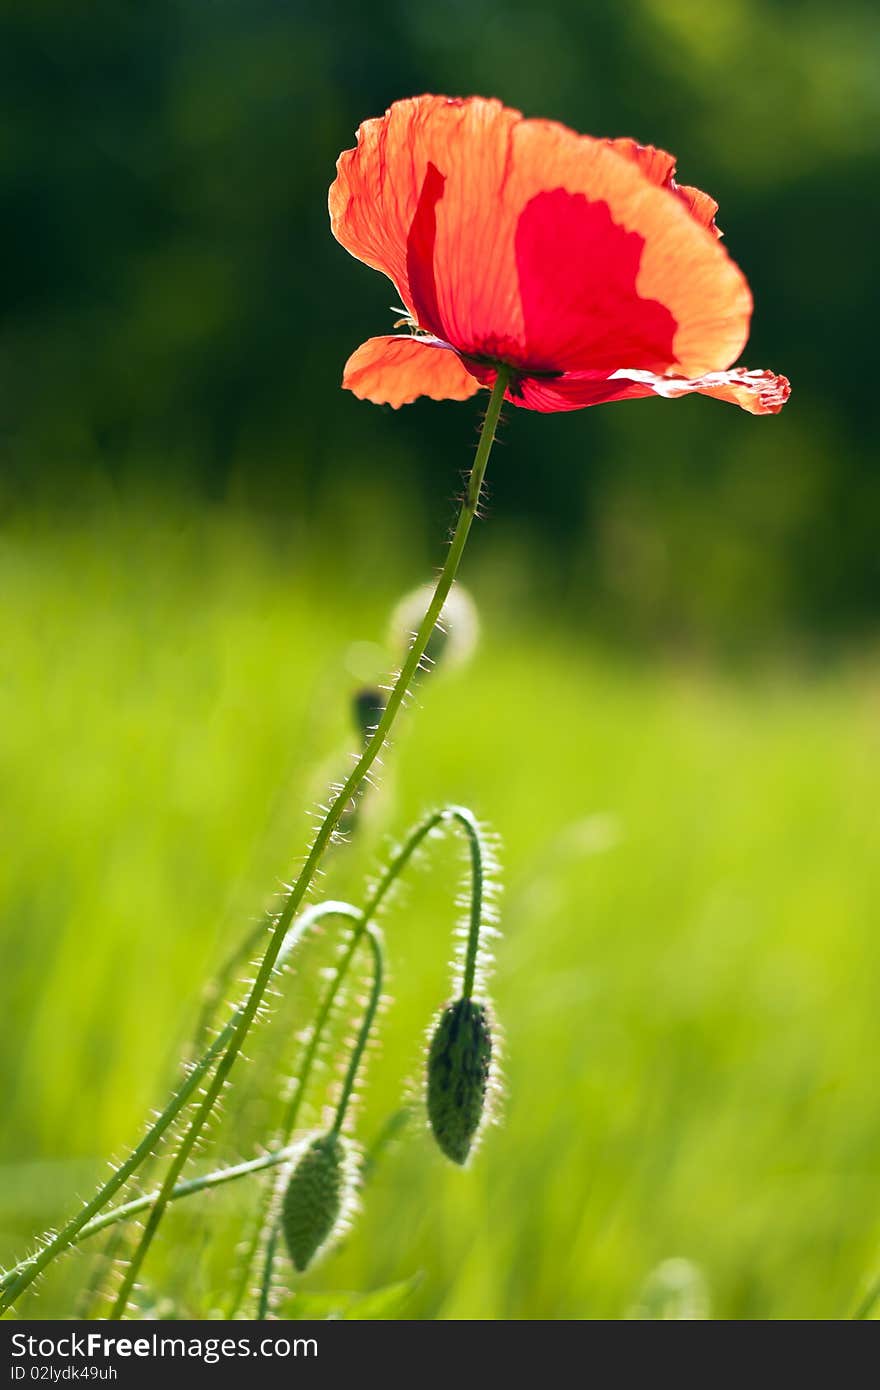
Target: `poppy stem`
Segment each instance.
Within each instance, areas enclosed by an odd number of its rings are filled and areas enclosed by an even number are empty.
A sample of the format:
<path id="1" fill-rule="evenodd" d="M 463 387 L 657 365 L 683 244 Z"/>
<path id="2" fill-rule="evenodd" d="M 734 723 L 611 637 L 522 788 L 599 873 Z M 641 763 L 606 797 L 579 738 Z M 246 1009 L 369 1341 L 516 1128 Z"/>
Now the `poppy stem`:
<path id="1" fill-rule="evenodd" d="M 296 1146 L 274 1150 L 255 1159 L 225 1167 L 178 1184 L 171 1195 L 173 1201 L 201 1193 L 227 1183 L 280 1166 L 296 1156 Z M 127 1221 L 149 1208 L 158 1196 L 158 1191 L 141 1195 L 121 1205 L 107 1208 L 98 1216 L 82 1225 L 73 1237 L 71 1244 L 76 1245 L 118 1223 Z M 31 1260 L 24 1260 L 0 1276 L 0 1288 L 11 1286 L 19 1275 L 29 1269 Z"/>
<path id="2" fill-rule="evenodd" d="M 303 867 L 277 913 L 268 945 L 249 993 L 240 1010 L 233 1035 L 171 1161 L 157 1199 L 124 1275 L 110 1318 L 115 1321 L 124 1317 L 128 1300 L 178 1180 L 220 1096 L 266 994 L 287 931 L 311 885 L 320 862 L 333 837 L 346 806 L 357 793 L 387 741 L 396 718 L 404 702 L 455 579 L 474 518 L 509 379 L 509 370 L 500 366 L 493 385 L 468 483 L 445 561 L 429 605 L 376 728 L 342 787 L 338 790 L 319 827 Z"/>
<path id="3" fill-rule="evenodd" d="M 374 927 L 366 927 L 366 935 L 371 948 L 373 968 L 373 979 L 368 1002 L 346 1074 L 331 1131 L 334 1136 L 340 1134 L 357 1079 L 357 1074 L 364 1054 L 380 1003 L 383 980 L 383 956 L 380 938 Z"/>
<path id="4" fill-rule="evenodd" d="M 351 917 L 354 923 L 349 939 L 322 999 L 303 1059 L 298 1068 L 296 1088 L 286 1110 L 275 1144 L 276 1149 L 289 1146 L 297 1125 L 303 1100 L 309 1086 L 315 1062 L 337 999 L 364 933 L 369 931 L 383 904 L 421 846 L 440 826 L 452 825 L 463 831 L 469 843 L 471 867 L 470 897 L 471 901 L 468 960 L 473 959 L 475 969 L 479 932 L 483 917 L 483 903 L 486 869 L 489 857 L 478 822 L 466 807 L 451 805 L 432 812 L 412 829 L 377 881 L 363 909 L 359 910 L 344 904 L 336 904 L 338 915 Z M 242 1262 L 240 1276 L 226 1316 L 229 1321 L 236 1318 L 251 1281 L 251 1268 L 260 1244 L 266 1245 L 263 1281 L 271 1281 L 277 1240 L 272 1240 L 272 1230 L 277 1227 L 277 1218 L 272 1209 L 277 1203 L 270 1188 L 262 1197 L 259 1219 Z"/>

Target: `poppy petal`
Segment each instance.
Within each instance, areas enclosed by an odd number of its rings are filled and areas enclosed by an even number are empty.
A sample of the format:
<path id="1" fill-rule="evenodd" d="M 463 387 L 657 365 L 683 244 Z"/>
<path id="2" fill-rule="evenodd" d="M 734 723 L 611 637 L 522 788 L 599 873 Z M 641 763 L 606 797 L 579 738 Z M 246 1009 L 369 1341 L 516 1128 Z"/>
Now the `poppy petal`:
<path id="1" fill-rule="evenodd" d="M 651 388 L 631 380 L 617 379 L 608 371 L 586 370 L 534 376 L 517 374 L 512 379 L 504 400 L 520 407 L 543 413 L 550 413 L 580 409 L 592 405 L 652 394 Z M 468 367 L 485 387 L 492 388 L 498 375 L 496 369 L 485 364 L 468 363 Z"/>
<path id="2" fill-rule="evenodd" d="M 388 404 L 396 408 L 425 395 L 433 399 L 466 400 L 480 390 L 480 382 L 468 372 L 456 353 L 445 344 L 408 335 L 370 338 L 352 354 L 345 365 L 342 385 L 360 398 L 376 404 Z"/>
<path id="3" fill-rule="evenodd" d="M 692 186 L 682 185 L 674 182 L 671 186 L 672 190 L 682 201 L 690 213 L 699 223 L 707 228 L 719 240 L 724 234 L 716 224 L 715 219 L 719 209 L 719 205 L 711 196 Z"/>
<path id="4" fill-rule="evenodd" d="M 542 371 L 608 369 L 622 361 L 659 374 L 673 370 L 690 377 L 725 368 L 739 356 L 747 336 L 752 301 L 744 277 L 688 206 L 610 145 L 548 121 L 526 120 L 497 101 L 426 96 L 396 103 L 382 119 L 361 126 L 357 148 L 342 155 L 330 197 L 333 231 L 351 253 L 389 275 L 421 326 L 471 358 Z M 658 170 L 670 158 L 657 150 Z"/>
<path id="5" fill-rule="evenodd" d="M 506 397 L 515 405 L 545 413 L 573 410 L 593 405 L 657 395 L 672 399 L 691 393 L 699 393 L 736 404 L 751 414 L 777 414 L 791 394 L 788 379 L 766 371 L 750 371 L 740 368 L 725 372 L 711 373 L 695 379 L 661 376 L 629 369 L 612 373 L 588 372 L 567 372 L 555 377 L 527 377 L 516 380 Z M 487 372 L 482 379 L 490 386 L 492 377 Z"/>
<path id="6" fill-rule="evenodd" d="M 609 145 L 619 154 L 637 164 L 653 184 L 670 190 L 681 200 L 694 218 L 718 238 L 723 235 L 714 220 L 718 210 L 718 204 L 714 199 L 697 188 L 679 184 L 675 181 L 676 163 L 675 158 L 662 149 L 649 145 L 642 145 L 629 138 L 609 140 Z"/>
<path id="7" fill-rule="evenodd" d="M 564 189 L 572 207 L 563 215 L 558 190 L 537 197 L 524 216 L 533 216 L 539 197 L 566 235 L 554 248 L 551 234 L 535 238 L 542 247 L 541 267 L 537 257 L 527 256 L 521 270 L 523 289 L 543 307 L 543 318 L 533 312 L 529 326 L 530 360 L 574 370 L 614 368 L 615 345 L 621 354 L 615 359 L 658 374 L 673 370 L 687 378 L 726 368 L 740 355 L 748 334 L 752 299 L 745 279 L 714 236 L 692 216 L 684 202 L 647 179 L 638 164 L 623 159 L 608 146 L 555 127 L 555 157 L 535 122 L 522 122 L 523 144 L 532 142 L 544 179 Z M 567 283 L 567 292 L 555 306 L 539 289 L 550 280 L 550 288 Z"/>
<path id="8" fill-rule="evenodd" d="M 496 233 L 495 203 L 505 176 L 507 135 L 522 116 L 495 100 L 427 95 L 395 102 L 382 117 L 364 122 L 357 132 L 357 148 L 341 153 L 329 198 L 332 233 L 352 255 L 389 276 L 407 308 L 414 313 L 422 327 L 451 342 L 453 338 L 445 326 L 459 318 L 464 326 L 475 316 L 472 301 L 476 280 L 484 279 L 479 298 L 490 319 L 503 324 L 516 318 L 517 286 L 485 279 L 484 259 Z M 437 205 L 443 202 L 445 247 L 466 235 L 468 254 L 462 256 L 458 274 L 442 277 L 443 306 L 438 306 L 434 275 Z M 459 299 L 457 312 L 449 296 Z"/>
<path id="9" fill-rule="evenodd" d="M 790 384 L 787 378 L 765 370 L 749 370 L 744 367 L 724 372 L 713 372 L 691 380 L 673 377 L 651 379 L 629 371 L 620 374 L 620 379 L 627 380 L 640 379 L 635 384 L 642 385 L 655 394 L 672 399 L 695 392 L 735 404 L 752 414 L 778 414 L 789 398 Z"/>
<path id="10" fill-rule="evenodd" d="M 652 184 L 667 188 L 674 177 L 676 167 L 675 157 L 659 147 L 644 145 L 630 138 L 616 138 L 607 141 L 608 145 L 617 153 L 638 166 Z"/>

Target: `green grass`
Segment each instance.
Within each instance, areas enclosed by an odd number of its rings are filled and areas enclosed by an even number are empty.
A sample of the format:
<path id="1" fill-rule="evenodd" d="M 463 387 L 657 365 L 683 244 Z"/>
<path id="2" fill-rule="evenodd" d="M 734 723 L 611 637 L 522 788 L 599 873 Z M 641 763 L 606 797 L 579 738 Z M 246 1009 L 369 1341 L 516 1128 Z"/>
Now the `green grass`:
<path id="1" fill-rule="evenodd" d="M 880 673 L 869 665 L 808 680 L 785 674 L 734 682 L 692 666 L 613 659 L 504 598 L 479 556 L 485 528 L 464 568 L 483 603 L 484 640 L 466 670 L 424 682 L 354 844 L 329 858 L 323 892 L 354 897 L 393 834 L 442 801 L 465 801 L 500 833 L 505 892 L 493 995 L 504 1032 L 506 1099 L 471 1168 L 459 1172 L 435 1153 L 420 1119 L 382 1159 L 345 1246 L 291 1287 L 303 1291 L 282 1312 L 341 1307 L 340 1290 L 366 1294 L 422 1276 L 400 1314 L 444 1318 L 614 1318 L 627 1315 L 660 1262 L 684 1256 L 701 1270 L 717 1318 L 847 1317 L 880 1263 L 880 1113 L 875 1092 L 880 934 L 880 826 L 876 814 Z M 0 1157 L 0 1258 L 16 1258 L 36 1231 L 59 1221 L 133 1139 L 170 1082 L 206 976 L 299 860 L 325 783 L 347 765 L 349 692 L 382 664 L 378 643 L 400 586 L 425 577 L 393 559 L 387 532 L 365 556 L 336 551 L 317 579 L 329 533 L 291 546 L 235 515 L 182 508 L 172 515 L 122 505 L 87 517 L 17 519 L 0 541 L 5 633 L 0 651 L 0 774 L 5 802 L 0 911 L 3 1118 Z M 357 1116 L 357 1133 L 369 1143 L 420 1071 L 425 1028 L 444 999 L 463 853 L 454 843 L 434 846 L 384 916 L 392 995 Z M 239 1184 L 173 1210 L 146 1265 L 146 1282 L 181 1314 L 202 1317 L 221 1307 L 236 1243 L 246 1236 L 256 1187 Z M 253 1036 L 201 1166 L 255 1154 L 334 946 L 329 933 L 303 950 L 276 1018 Z M 62 1261 L 23 1310 L 36 1317 L 69 1316 L 89 1264 L 84 1251 Z M 325 1090 L 338 1075 L 337 1045 L 321 1077 Z"/>

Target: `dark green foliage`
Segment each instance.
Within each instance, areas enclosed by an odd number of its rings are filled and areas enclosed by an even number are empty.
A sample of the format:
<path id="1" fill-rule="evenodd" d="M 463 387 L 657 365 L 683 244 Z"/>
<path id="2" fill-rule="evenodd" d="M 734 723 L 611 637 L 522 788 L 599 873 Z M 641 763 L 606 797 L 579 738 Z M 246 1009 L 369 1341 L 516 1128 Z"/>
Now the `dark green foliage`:
<path id="1" fill-rule="evenodd" d="M 436 1028 L 430 1045 L 427 1070 L 427 1107 L 431 1127 L 438 1144 L 445 1155 L 458 1164 L 465 1164 L 483 1116 L 489 1079 L 492 1050 L 491 1036 L 486 1007 L 471 1000 L 460 999 L 445 1009 Z"/>

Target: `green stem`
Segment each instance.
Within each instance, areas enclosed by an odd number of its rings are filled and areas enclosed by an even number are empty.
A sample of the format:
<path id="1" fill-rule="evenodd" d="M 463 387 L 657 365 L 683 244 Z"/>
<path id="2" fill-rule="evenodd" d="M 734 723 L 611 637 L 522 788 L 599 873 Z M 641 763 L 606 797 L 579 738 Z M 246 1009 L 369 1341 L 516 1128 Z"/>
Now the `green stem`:
<path id="1" fill-rule="evenodd" d="M 358 1034 L 353 1047 L 330 1135 L 335 1137 L 341 1133 L 349 1103 L 354 1090 L 359 1070 L 380 1003 L 383 983 L 383 955 L 380 937 L 374 928 L 369 926 L 364 929 L 371 948 L 373 963 L 373 975 L 370 993 Z M 264 1320 L 268 1315 L 271 1299 L 273 1269 L 278 1243 L 279 1222 L 273 1212 L 273 1219 L 268 1225 L 265 1260 L 258 1304 L 257 1319 Z"/>
<path id="2" fill-rule="evenodd" d="M 469 924 L 462 989 L 462 997 L 469 1000 L 474 989 L 479 952 L 481 930 L 483 921 L 484 871 L 484 859 L 478 825 L 469 812 L 463 812 L 467 819 L 471 860 L 472 881 Z"/>
<path id="3" fill-rule="evenodd" d="M 271 923 L 271 914 L 267 911 L 254 925 L 244 938 L 226 958 L 207 984 L 203 992 L 201 1008 L 183 1066 L 184 1071 L 191 1054 L 196 1054 L 210 1031 L 218 1008 L 236 971 L 247 961 Z M 115 1233 L 102 1255 L 102 1268 L 96 1271 L 90 1285 L 84 1292 L 82 1305 L 78 1315 L 79 1320 L 88 1320 L 101 1297 L 105 1270 L 124 1257 L 128 1233 L 121 1226 Z M 140 1167 L 140 1183 L 144 1183 L 158 1156 L 154 1151 Z M 325 915 L 327 904 L 321 904 L 316 916 Z"/>
<path id="4" fill-rule="evenodd" d="M 381 942 L 375 928 L 367 927 L 365 931 L 370 944 L 373 960 L 373 980 L 370 994 L 361 1025 L 350 1059 L 335 1117 L 330 1133 L 335 1136 L 341 1132 L 347 1110 L 355 1085 L 359 1069 L 380 1002 L 383 980 L 383 960 Z"/>
<path id="5" fill-rule="evenodd" d="M 158 1198 L 127 1269 L 110 1316 L 115 1319 L 123 1318 L 130 1294 L 163 1217 L 170 1195 L 204 1128 L 238 1056 L 266 992 L 286 932 L 304 898 L 346 806 L 359 789 L 386 742 L 415 675 L 455 579 L 476 511 L 510 373 L 501 367 L 491 392 L 471 474 L 448 552 L 432 598 L 374 734 L 366 744 L 354 768 L 332 802 L 320 826 L 304 864 L 277 917 L 260 967 L 243 1007 L 236 1029 L 171 1163 Z"/>
<path id="6" fill-rule="evenodd" d="M 267 910 L 222 963 L 203 990 L 201 1007 L 182 1066 L 185 1071 L 191 1057 L 197 1055 L 213 1027 L 217 1011 L 227 992 L 229 984 L 235 973 L 252 955 L 271 923 L 271 914 Z M 90 1319 L 98 1301 L 105 1297 L 102 1291 L 106 1268 L 114 1268 L 115 1263 L 125 1258 L 126 1245 L 131 1243 L 130 1234 L 124 1227 L 118 1227 L 103 1253 L 101 1267 L 96 1270 L 90 1284 L 84 1291 L 78 1320 Z M 139 1179 L 143 1185 L 156 1163 L 158 1156 L 155 1152 L 140 1166 Z"/>
<path id="7" fill-rule="evenodd" d="M 256 1159 L 216 1170 L 208 1174 L 179 1183 L 172 1192 L 171 1200 L 176 1201 L 278 1166 L 290 1160 L 295 1154 L 295 1149 L 288 1148 L 273 1151 Z M 158 1196 L 158 1189 L 103 1212 L 80 1228 L 72 1243 L 77 1245 L 118 1223 L 126 1221 L 152 1206 Z M 30 1261 L 23 1261 L 0 1277 L 0 1288 L 7 1288 L 20 1273 L 28 1268 Z"/>
<path id="8" fill-rule="evenodd" d="M 17 1266 L 14 1275 L 0 1298 L 0 1313 L 7 1311 L 20 1296 L 57 1256 L 76 1242 L 82 1229 L 96 1216 L 153 1151 L 160 1138 L 199 1086 L 210 1067 L 234 1036 L 239 1017 L 238 1010 L 173 1095 L 163 1111 L 128 1158 L 115 1171 L 94 1197 L 51 1238 L 37 1254 Z"/>
<path id="9" fill-rule="evenodd" d="M 81 1233 L 105 1207 L 115 1194 L 154 1153 L 159 1140 L 197 1089 L 215 1061 L 234 1037 L 242 1011 L 238 1009 L 192 1069 L 132 1154 L 111 1176 L 94 1197 L 49 1240 L 38 1254 L 20 1263 L 0 1281 L 0 1313 L 7 1311 L 53 1260 L 82 1238 Z M 326 902 L 314 906 L 303 914 L 295 926 L 287 934 L 284 946 L 288 952 L 311 925 L 322 918 L 344 909 L 350 914 L 358 915 L 357 910 L 346 904 Z M 146 1200 L 137 1209 L 152 1205 L 157 1194 Z"/>
<path id="10" fill-rule="evenodd" d="M 483 912 L 484 852 L 478 823 L 466 807 L 450 806 L 433 812 L 416 826 L 390 861 L 378 881 L 362 912 L 352 908 L 349 912 L 356 924 L 344 953 L 333 975 L 321 1004 L 299 1074 L 297 1086 L 282 1125 L 281 1142 L 288 1144 L 297 1124 L 302 1102 L 319 1049 L 337 997 L 362 936 L 376 917 L 388 895 L 418 849 L 431 832 L 445 822 L 457 824 L 463 828 L 469 843 L 472 867 L 470 937 L 478 934 Z"/>
<path id="11" fill-rule="evenodd" d="M 320 1047 L 336 1001 L 361 938 L 377 915 L 385 899 L 424 840 L 443 822 L 457 824 L 464 830 L 469 843 L 472 869 L 469 953 L 473 942 L 473 955 L 476 960 L 479 932 L 483 914 L 484 870 L 485 856 L 479 824 L 466 807 L 450 806 L 431 813 L 413 829 L 380 877 L 362 912 L 340 903 L 340 915 L 349 915 L 356 921 L 350 939 L 322 1000 L 299 1073 L 295 1090 L 282 1123 L 280 1141 L 284 1146 L 289 1144 L 297 1124 L 302 1103 Z M 249 1247 L 244 1256 L 241 1274 L 226 1317 L 231 1320 L 236 1317 L 247 1290 L 251 1267 L 261 1240 L 265 1240 L 267 1253 L 264 1265 L 262 1289 L 271 1281 L 275 1244 L 270 1244 L 272 1231 L 277 1222 L 267 1222 L 274 1198 L 271 1188 L 264 1195 Z"/>
<path id="12" fill-rule="evenodd" d="M 251 1268 L 262 1240 L 266 1239 L 267 1247 L 263 1287 L 267 1276 L 271 1279 L 271 1269 L 276 1241 L 270 1245 L 275 1222 L 269 1224 L 267 1233 L 267 1217 L 273 1201 L 273 1190 L 270 1184 L 261 1197 L 249 1244 L 241 1261 L 240 1272 L 226 1314 L 227 1320 L 235 1320 L 247 1293 L 251 1275 Z M 308 1082 L 329 1013 L 322 1005 L 316 1026 L 312 1030 L 304 1058 L 280 1133 L 280 1143 L 285 1146 L 290 1142 L 300 1107 L 300 1099 Z M 362 919 L 362 912 L 345 902 L 327 902 L 322 905 L 326 915 L 345 917 L 360 923 Z M 284 955 L 283 951 L 279 963 Z"/>
<path id="13" fill-rule="evenodd" d="M 261 1284 L 256 1315 L 256 1320 L 267 1320 L 270 1309 L 272 1286 L 272 1274 L 278 1243 L 280 1231 L 280 1224 L 276 1219 L 269 1227 L 263 1276 Z"/>

